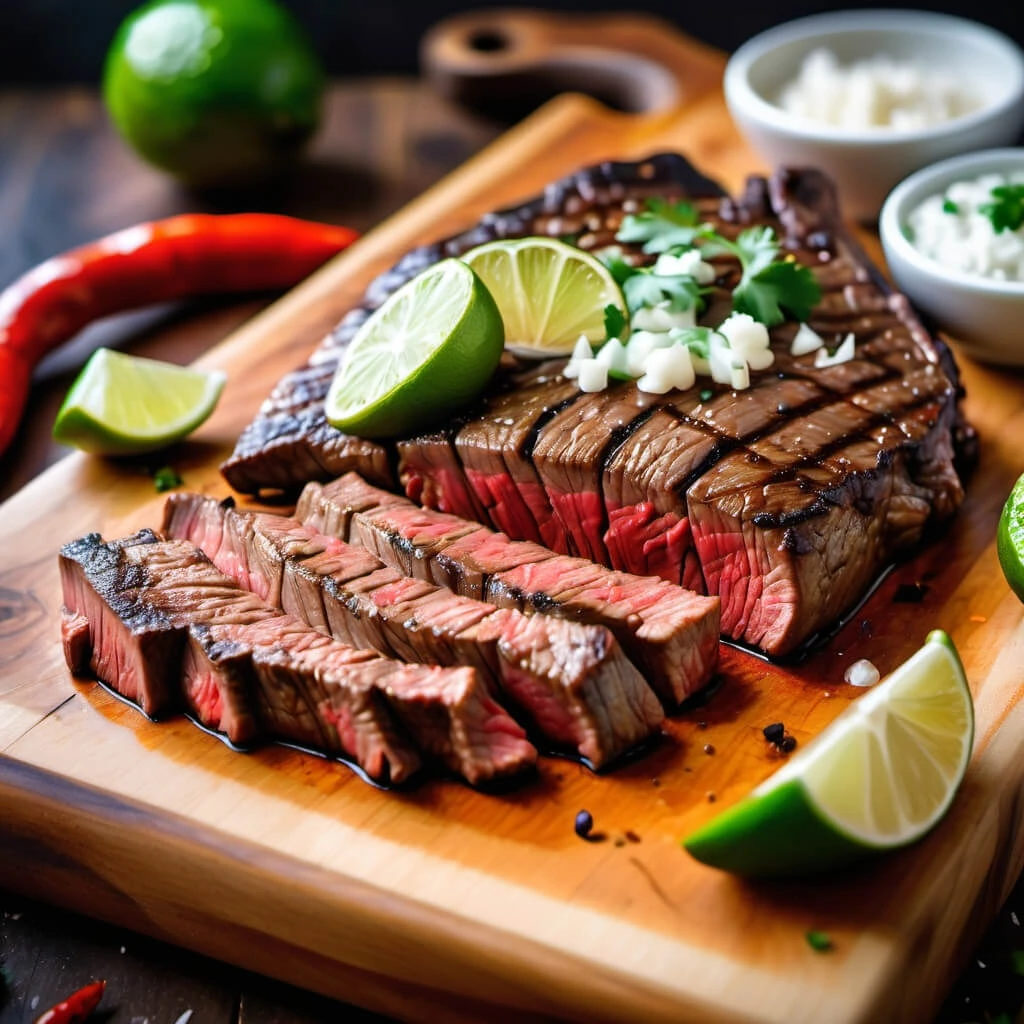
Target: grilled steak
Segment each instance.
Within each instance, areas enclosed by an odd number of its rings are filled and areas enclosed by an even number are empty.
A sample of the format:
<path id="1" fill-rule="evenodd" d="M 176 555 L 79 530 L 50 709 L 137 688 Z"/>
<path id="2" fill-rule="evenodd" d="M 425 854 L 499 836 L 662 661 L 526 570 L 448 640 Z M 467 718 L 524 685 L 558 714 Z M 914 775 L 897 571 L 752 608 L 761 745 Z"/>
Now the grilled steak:
<path id="1" fill-rule="evenodd" d="M 434 508 L 497 527 L 514 537 L 633 573 L 650 574 L 720 597 L 723 633 L 777 655 L 792 652 L 854 606 L 888 562 L 919 540 L 926 526 L 951 514 L 962 501 L 962 484 L 954 465 L 955 448 L 970 432 L 959 419 L 957 370 L 946 347 L 927 333 L 903 296 L 893 294 L 843 227 L 831 185 L 818 171 L 781 171 L 768 180 L 752 177 L 742 197 L 729 198 L 677 156 L 663 155 L 639 164 L 603 164 L 556 183 L 534 202 L 490 216 L 467 233 L 411 253 L 371 287 L 363 307 L 349 316 L 300 372 L 284 379 L 223 468 L 229 483 L 245 492 L 267 487 L 297 488 L 312 468 L 317 480 L 355 468 L 370 481 L 395 487 L 389 460 L 397 457 L 398 480 L 409 496 Z M 787 323 L 771 331 L 776 363 L 742 392 L 701 381 L 691 390 L 652 397 L 623 382 L 600 394 L 584 394 L 560 376 L 561 362 L 504 367 L 486 397 L 458 421 L 428 435 L 377 446 L 332 432 L 323 419 L 321 395 L 354 328 L 389 292 L 430 263 L 491 238 L 535 234 L 570 235 L 581 248 L 598 249 L 611 243 L 623 216 L 650 194 L 691 198 L 705 220 L 725 236 L 757 223 L 774 227 L 788 253 L 815 269 L 824 297 L 808 322 L 828 343 L 854 333 L 857 356 L 845 364 L 816 368 L 813 356 L 791 357 L 788 348 L 798 325 Z M 737 281 L 737 265 L 717 259 L 721 296 Z M 627 259 L 648 259 L 625 245 Z"/>
<path id="2" fill-rule="evenodd" d="M 194 542 L 225 572 L 316 628 L 350 644 L 414 662 L 471 666 L 523 711 L 551 745 L 574 750 L 596 768 L 603 767 L 655 732 L 664 718 L 659 702 L 607 629 L 540 616 L 528 618 L 513 610 L 499 609 L 402 574 L 378 560 L 369 551 L 320 534 L 291 518 L 238 512 L 229 503 L 196 494 L 179 493 L 168 497 L 162 533 Z"/>
<path id="3" fill-rule="evenodd" d="M 376 780 L 400 782 L 414 773 L 420 762 L 417 747 L 475 784 L 516 773 L 533 764 L 536 754 L 519 728 L 492 699 L 471 668 L 447 669 L 405 665 L 340 643 L 262 601 L 219 571 L 202 552 L 186 541 L 160 541 L 149 531 L 107 545 L 95 533 L 62 548 L 61 569 L 73 670 L 86 664 L 105 682 L 154 713 L 169 713 L 184 704 L 205 726 L 225 732 L 232 741 L 253 742 L 261 733 L 349 756 Z M 88 622 L 89 640 L 84 642 L 82 619 Z"/>
<path id="4" fill-rule="evenodd" d="M 395 496 L 369 485 L 354 473 L 326 485 L 310 484 L 300 497 L 296 515 L 318 530 L 327 522 L 350 524 L 350 539 L 359 541 L 401 572 L 443 585 L 457 592 L 528 613 L 540 612 L 609 628 L 665 704 L 671 708 L 708 682 L 718 661 L 718 601 L 692 593 L 655 577 L 640 577 L 612 570 L 585 560 L 560 555 L 531 542 L 516 542 L 465 519 L 394 501 Z M 376 494 L 382 507 L 371 507 Z"/>

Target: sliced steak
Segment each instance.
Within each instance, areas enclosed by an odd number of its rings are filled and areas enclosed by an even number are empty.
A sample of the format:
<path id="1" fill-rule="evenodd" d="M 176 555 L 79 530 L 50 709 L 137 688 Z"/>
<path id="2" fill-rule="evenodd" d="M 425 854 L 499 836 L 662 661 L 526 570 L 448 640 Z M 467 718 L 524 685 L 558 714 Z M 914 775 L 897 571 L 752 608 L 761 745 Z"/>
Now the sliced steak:
<path id="1" fill-rule="evenodd" d="M 830 346 L 852 332 L 857 356 L 843 365 L 816 367 L 814 355 L 795 357 L 788 351 L 798 324 L 784 323 L 770 332 L 776 363 L 743 392 L 707 382 L 662 396 L 643 395 L 633 383 L 616 383 L 600 395 L 584 395 L 560 374 L 560 364 L 505 364 L 476 405 L 440 434 L 397 441 L 397 476 L 411 497 L 429 506 L 498 527 L 515 539 L 541 542 L 556 553 L 585 556 L 623 571 L 651 575 L 722 597 L 722 632 L 778 656 L 795 651 L 852 609 L 891 560 L 920 540 L 927 526 L 954 513 L 964 493 L 953 459 L 971 448 L 972 432 L 961 420 L 958 371 L 945 344 L 928 334 L 904 297 L 893 293 L 844 227 L 830 182 L 816 170 L 780 170 L 769 178 L 751 177 L 743 194 L 730 199 L 676 156 L 664 155 L 636 164 L 602 164 L 558 182 L 536 201 L 490 216 L 474 230 L 412 253 L 369 290 L 365 310 L 405 277 L 444 255 L 458 255 L 486 238 L 544 234 L 570 237 L 583 249 L 598 250 L 611 243 L 624 215 L 638 210 L 645 196 L 687 197 L 716 231 L 732 237 L 754 224 L 773 229 L 788 255 L 813 269 L 824 294 L 808 321 Z M 833 435 L 784 458 L 767 449 L 826 408 Z M 740 272 L 737 261 L 719 256 L 709 324 L 725 313 Z M 316 436 L 310 443 L 324 470 L 356 468 L 327 451 L 350 442 Z M 294 397 L 302 415 L 317 415 L 305 378 L 277 398 Z M 298 459 L 294 467 L 274 466 L 297 485 L 308 468 Z M 334 341 L 311 359 L 311 369 L 337 357 Z M 623 257 L 635 263 L 652 258 L 626 244 Z"/>
<path id="2" fill-rule="evenodd" d="M 351 546 L 286 517 L 243 513 L 206 496 L 182 493 L 170 496 L 165 507 L 164 533 L 200 544 L 217 565 L 258 591 L 278 594 L 284 610 L 342 641 L 414 662 L 472 666 L 527 716 L 551 748 L 574 750 L 596 768 L 603 767 L 658 730 L 664 714 L 653 693 L 606 628 L 541 617 L 527 619 L 517 611 L 503 610 L 404 575 L 385 565 L 364 548 Z M 344 515 L 325 510 L 335 523 L 345 521 Z"/>
<path id="3" fill-rule="evenodd" d="M 233 740 L 239 731 L 231 726 L 240 717 L 236 704 L 247 707 L 252 718 L 262 714 L 274 736 L 347 754 L 373 778 L 398 782 L 413 773 L 420 762 L 415 749 L 403 737 L 406 730 L 421 749 L 474 784 L 485 783 L 531 766 L 537 756 L 520 729 L 490 697 L 472 669 L 444 669 L 405 665 L 340 643 L 260 600 L 221 572 L 192 544 L 181 540 L 154 542 L 149 534 L 140 543 L 131 539 L 106 546 L 97 536 L 65 548 L 61 559 L 78 584 L 65 593 L 73 601 L 85 588 L 115 598 L 97 620 L 92 648 L 103 648 L 101 630 L 111 616 L 121 619 L 126 609 L 158 614 L 168 629 L 183 634 L 184 651 L 175 668 L 184 675 L 186 701 L 205 725 L 224 730 Z M 116 660 L 94 658 L 94 664 L 112 670 L 108 682 L 117 688 L 118 678 Z M 68 603 L 69 612 L 89 615 L 87 611 Z"/>
<path id="4" fill-rule="evenodd" d="M 350 539 L 359 540 L 385 561 L 410 574 L 448 586 L 456 591 L 528 613 L 539 612 L 608 628 L 666 705 L 672 707 L 708 682 L 718 662 L 719 600 L 695 594 L 659 579 L 617 572 L 585 560 L 561 556 L 530 542 L 518 542 L 453 516 L 418 508 L 410 502 L 396 506 L 393 495 L 378 490 L 382 508 L 373 511 L 368 507 L 375 489 L 353 474 L 333 483 L 332 492 L 343 508 L 356 502 L 364 509 L 352 517 Z"/>
<path id="5" fill-rule="evenodd" d="M 66 609 L 89 623 L 89 667 L 96 676 L 131 700 L 139 699 L 133 683 L 144 672 L 160 672 L 174 695 L 159 707 L 161 715 L 187 708 L 203 726 L 225 733 L 231 741 L 251 743 L 265 735 L 351 758 L 375 781 L 400 783 L 418 771 L 420 756 L 398 729 L 371 676 L 355 679 L 359 664 L 376 660 L 372 654 L 345 650 L 267 606 L 222 575 L 191 544 L 161 542 L 148 530 L 133 537 L 107 544 L 95 533 L 64 547 L 60 557 Z M 165 642 L 157 649 L 149 640 L 161 631 Z"/>

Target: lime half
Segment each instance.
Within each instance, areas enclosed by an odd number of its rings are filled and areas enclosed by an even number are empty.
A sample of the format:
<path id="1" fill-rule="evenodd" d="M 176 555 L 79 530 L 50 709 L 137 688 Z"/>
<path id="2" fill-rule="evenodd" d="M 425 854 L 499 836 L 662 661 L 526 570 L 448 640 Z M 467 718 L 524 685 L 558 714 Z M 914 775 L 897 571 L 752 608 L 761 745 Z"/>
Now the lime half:
<path id="1" fill-rule="evenodd" d="M 364 322 L 347 348 L 326 398 L 326 417 L 333 426 L 348 433 L 369 437 L 404 435 L 443 419 L 475 398 L 489 381 L 502 356 L 502 320 L 493 299 L 478 277 L 466 264 L 452 258 L 433 265 L 394 293 Z"/>
<path id="2" fill-rule="evenodd" d="M 882 683 L 849 706 L 823 733 L 744 799 L 686 838 L 683 845 L 694 857 L 707 864 L 746 876 L 793 875 L 830 870 L 874 852 L 908 845 L 926 834 L 946 813 L 965 774 L 973 742 L 974 723 L 973 704 L 961 662 L 949 636 L 937 630 L 930 633 L 925 644 Z"/>
<path id="3" fill-rule="evenodd" d="M 1017 481 L 1005 503 L 999 520 L 997 532 L 997 552 L 1004 575 L 1011 588 L 1022 601 L 1024 601 L 1024 475 Z"/>
<path id="4" fill-rule="evenodd" d="M 542 237 L 529 237 L 523 239 L 494 241 L 470 250 L 463 258 L 480 276 L 496 301 L 504 323 L 505 345 L 516 354 L 538 358 L 548 358 L 570 354 L 582 334 L 594 345 L 605 341 L 605 309 L 610 305 L 618 309 L 628 323 L 626 304 L 620 288 L 605 265 L 588 253 L 558 240 Z"/>
<path id="5" fill-rule="evenodd" d="M 142 453 L 166 447 L 189 434 L 208 418 L 217 404 L 227 376 L 219 371 L 202 371 L 100 348 L 95 351 L 72 385 L 57 415 L 53 430 L 54 440 L 93 453 L 114 455 Z"/>

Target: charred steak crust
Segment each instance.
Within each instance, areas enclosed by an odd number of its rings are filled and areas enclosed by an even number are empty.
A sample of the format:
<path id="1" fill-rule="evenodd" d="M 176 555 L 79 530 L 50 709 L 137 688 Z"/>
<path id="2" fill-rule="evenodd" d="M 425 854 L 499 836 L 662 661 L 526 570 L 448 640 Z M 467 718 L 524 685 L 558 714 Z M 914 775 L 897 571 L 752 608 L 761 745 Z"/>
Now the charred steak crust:
<path id="1" fill-rule="evenodd" d="M 369 481 L 402 489 L 421 503 L 497 527 L 509 535 L 635 573 L 647 572 L 721 597 L 723 634 L 777 655 L 790 653 L 854 607 L 886 564 L 920 539 L 926 524 L 952 515 L 964 496 L 956 461 L 970 445 L 971 433 L 959 414 L 959 377 L 949 349 L 927 331 L 903 296 L 893 292 L 843 226 L 831 182 L 817 171 L 782 169 L 769 178 L 752 177 L 741 195 L 732 199 L 677 155 L 664 154 L 636 164 L 601 164 L 555 183 L 533 202 L 485 217 L 475 229 L 412 252 L 369 288 L 364 306 L 348 315 L 303 368 L 281 382 L 222 470 L 228 482 L 243 492 L 272 487 L 294 490 L 302 482 L 357 470 Z M 612 242 L 621 218 L 651 194 L 686 197 L 723 233 L 734 234 L 751 224 L 770 224 L 792 256 L 815 269 L 824 297 L 808 322 L 830 344 L 853 331 L 858 344 L 855 359 L 824 369 L 788 353 L 796 324 L 784 324 L 771 333 L 777 364 L 741 393 L 701 381 L 692 391 L 652 397 L 627 384 L 598 395 L 583 394 L 559 376 L 560 363 L 505 366 L 479 405 L 438 432 L 385 447 L 332 432 L 322 415 L 322 393 L 344 346 L 362 319 L 395 288 L 430 263 L 489 239 L 534 234 L 569 235 L 581 248 L 598 249 Z M 736 263 L 718 259 L 720 299 L 737 280 Z M 628 259 L 647 258 L 626 246 Z"/>

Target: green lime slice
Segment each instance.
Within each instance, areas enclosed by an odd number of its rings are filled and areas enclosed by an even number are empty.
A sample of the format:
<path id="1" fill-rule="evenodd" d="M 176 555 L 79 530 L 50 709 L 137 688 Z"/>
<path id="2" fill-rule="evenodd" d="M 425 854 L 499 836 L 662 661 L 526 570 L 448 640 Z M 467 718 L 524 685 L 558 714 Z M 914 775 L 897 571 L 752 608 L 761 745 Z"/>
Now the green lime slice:
<path id="1" fill-rule="evenodd" d="M 610 305 L 618 309 L 628 324 L 628 313 L 621 290 L 607 268 L 594 256 L 559 240 L 542 237 L 529 237 L 523 239 L 494 241 L 470 250 L 463 258 L 480 276 L 497 302 L 504 325 L 506 347 L 517 354 L 534 358 L 549 358 L 570 354 L 581 335 L 597 346 L 606 341 L 605 308 Z"/>
<path id="2" fill-rule="evenodd" d="M 1019 599 L 1024 601 L 1024 476 L 1020 476 L 1004 505 L 997 528 L 997 554 L 1006 580 Z"/>
<path id="3" fill-rule="evenodd" d="M 168 446 L 189 434 L 208 418 L 216 406 L 227 376 L 219 371 L 202 371 L 100 348 L 95 351 L 71 386 L 55 420 L 53 435 L 57 441 L 92 453 L 117 455 L 149 452 Z"/>
<path id="4" fill-rule="evenodd" d="M 333 426 L 348 433 L 369 437 L 385 437 L 411 433 L 453 414 L 478 395 L 491 378 L 502 356 L 502 321 L 494 300 L 476 274 L 465 263 L 449 258 L 430 267 L 390 296 L 362 325 L 350 343 L 334 377 L 326 401 L 326 417 Z"/>
<path id="5" fill-rule="evenodd" d="M 925 644 L 884 681 L 849 706 L 826 730 L 744 799 L 687 837 L 682 844 L 694 857 L 706 864 L 745 876 L 789 876 L 830 870 L 877 852 L 908 845 L 926 834 L 946 813 L 965 774 L 972 748 L 974 728 L 973 703 L 962 665 L 950 637 L 938 629 L 930 633 Z"/>

